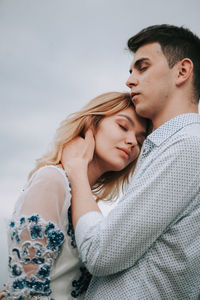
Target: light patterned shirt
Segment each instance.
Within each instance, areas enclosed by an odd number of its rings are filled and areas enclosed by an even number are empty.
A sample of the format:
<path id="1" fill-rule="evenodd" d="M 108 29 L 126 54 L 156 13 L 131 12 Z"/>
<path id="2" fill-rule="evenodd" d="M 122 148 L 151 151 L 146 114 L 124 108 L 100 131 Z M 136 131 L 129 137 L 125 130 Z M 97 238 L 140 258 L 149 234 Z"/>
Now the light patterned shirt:
<path id="1" fill-rule="evenodd" d="M 85 298 L 89 300 L 178 300 L 195 300 L 200 299 L 200 172 L 200 114 L 182 114 L 168 121 L 148 136 L 144 143 L 144 150 L 140 157 L 136 170 L 126 193 L 119 203 L 110 213 L 107 217 L 103 217 L 100 212 L 89 212 L 81 217 L 76 228 L 76 240 L 81 258 L 93 276 L 92 280 Z"/>

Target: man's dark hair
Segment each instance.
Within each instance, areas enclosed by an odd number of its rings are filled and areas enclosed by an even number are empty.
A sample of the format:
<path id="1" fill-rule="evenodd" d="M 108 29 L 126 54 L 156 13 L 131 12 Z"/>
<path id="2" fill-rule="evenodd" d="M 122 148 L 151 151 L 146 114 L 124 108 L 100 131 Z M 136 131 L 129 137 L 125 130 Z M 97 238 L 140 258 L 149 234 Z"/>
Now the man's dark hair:
<path id="1" fill-rule="evenodd" d="M 127 43 L 129 49 L 134 53 L 142 46 L 149 43 L 158 42 L 162 49 L 162 51 L 166 58 L 168 62 L 170 69 L 179 61 L 185 58 L 188 58 L 192 60 L 194 67 L 193 73 L 194 75 L 194 92 L 197 99 L 198 100 L 200 96 L 200 38 L 189 30 L 188 28 L 174 26 L 174 25 L 163 24 L 161 25 L 156 25 L 148 27 L 142 30 L 138 33 L 129 39 Z"/>

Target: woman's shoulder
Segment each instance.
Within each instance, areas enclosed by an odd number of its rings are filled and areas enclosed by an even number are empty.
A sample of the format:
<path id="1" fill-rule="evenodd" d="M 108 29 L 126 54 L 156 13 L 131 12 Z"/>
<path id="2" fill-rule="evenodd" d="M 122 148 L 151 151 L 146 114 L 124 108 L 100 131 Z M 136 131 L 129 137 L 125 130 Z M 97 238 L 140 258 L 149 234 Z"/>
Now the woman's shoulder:
<path id="1" fill-rule="evenodd" d="M 28 183 L 28 187 L 29 186 L 40 181 L 44 183 L 42 184 L 52 185 L 50 184 L 57 185 L 61 185 L 65 187 L 66 189 L 66 185 L 70 190 L 70 184 L 66 175 L 63 169 L 56 165 L 45 165 L 37 170 L 33 174 Z"/>
<path id="2" fill-rule="evenodd" d="M 66 211 L 70 204 L 71 196 L 69 183 L 64 171 L 60 168 L 52 165 L 48 165 L 40 168 L 34 173 L 28 182 L 20 196 L 17 201 L 13 215 L 29 215 L 33 213 L 37 213 L 47 220 L 55 220 L 58 224 L 58 219 L 62 218 L 64 212 L 66 216 Z"/>

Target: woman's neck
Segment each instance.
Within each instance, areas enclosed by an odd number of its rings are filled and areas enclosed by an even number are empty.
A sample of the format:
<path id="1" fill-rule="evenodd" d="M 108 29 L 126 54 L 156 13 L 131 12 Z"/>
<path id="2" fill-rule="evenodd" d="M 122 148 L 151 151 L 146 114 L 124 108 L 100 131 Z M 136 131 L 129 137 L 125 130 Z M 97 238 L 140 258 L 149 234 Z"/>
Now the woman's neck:
<path id="1" fill-rule="evenodd" d="M 96 159 L 94 159 L 89 163 L 88 168 L 88 178 L 90 186 L 92 187 L 98 179 L 104 172 L 103 171 L 100 167 Z M 64 170 L 64 168 L 61 162 L 61 160 L 58 165 L 56 166 L 58 166 Z"/>
<path id="2" fill-rule="evenodd" d="M 95 158 L 89 163 L 88 168 L 88 178 L 90 186 L 92 187 L 98 179 L 104 172 L 100 166 Z"/>

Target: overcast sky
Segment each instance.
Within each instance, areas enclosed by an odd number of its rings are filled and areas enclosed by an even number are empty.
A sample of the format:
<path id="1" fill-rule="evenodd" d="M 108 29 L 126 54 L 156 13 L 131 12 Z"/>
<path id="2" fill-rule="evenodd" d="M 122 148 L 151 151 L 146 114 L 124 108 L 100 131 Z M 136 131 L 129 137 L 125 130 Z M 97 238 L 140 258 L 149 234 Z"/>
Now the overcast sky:
<path id="1" fill-rule="evenodd" d="M 180 0 L 138 0 L 20 0 L 0 0 L 0 99 L 1 103 L 0 116 L 1 122 L 0 133 L 1 137 L 0 158 L 0 199 L 1 203 L 0 218 L 0 228 L 5 227 L 5 221 L 11 213 L 16 199 L 24 185 L 29 171 L 33 168 L 35 159 L 45 152 L 61 120 L 65 118 L 68 114 L 80 108 L 88 101 L 99 94 L 108 91 L 127 91 L 125 84 L 128 74 L 129 66 L 132 58 L 126 49 L 126 43 L 129 38 L 144 27 L 155 24 L 169 23 L 176 25 L 184 25 L 200 36 L 200 23 L 199 18 L 200 4 L 199 0 L 184 1 Z M 6 248 L 0 250 L 0 285 L 5 279 L 5 258 Z M 5 234 L 3 240 L 5 245 Z"/>

